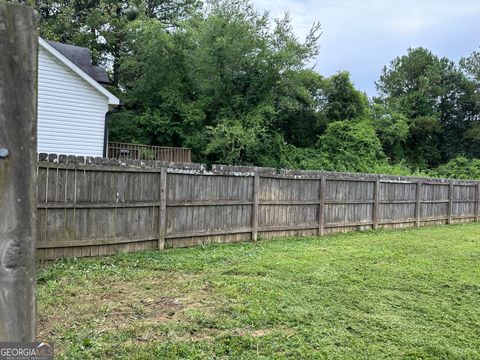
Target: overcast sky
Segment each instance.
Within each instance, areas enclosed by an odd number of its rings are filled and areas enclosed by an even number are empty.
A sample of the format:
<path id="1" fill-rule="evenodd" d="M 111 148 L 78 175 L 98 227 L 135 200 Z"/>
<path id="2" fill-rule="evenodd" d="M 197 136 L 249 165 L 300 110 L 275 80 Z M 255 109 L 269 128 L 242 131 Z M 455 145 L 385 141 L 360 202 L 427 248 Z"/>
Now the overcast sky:
<path id="1" fill-rule="evenodd" d="M 356 86 L 370 95 L 376 94 L 374 82 L 379 78 L 383 66 L 389 64 L 392 59 L 405 53 L 409 47 L 423 46 L 428 48 L 438 55 L 447 57 L 455 61 L 479 48 L 480 42 L 480 0 L 252 0 L 258 10 L 268 10 L 273 18 L 280 17 L 288 11 L 292 18 L 293 26 L 298 37 L 303 38 L 315 21 L 321 22 L 323 35 L 320 40 L 321 50 L 315 68 L 322 74 L 328 76 L 342 70 L 349 70 Z"/>

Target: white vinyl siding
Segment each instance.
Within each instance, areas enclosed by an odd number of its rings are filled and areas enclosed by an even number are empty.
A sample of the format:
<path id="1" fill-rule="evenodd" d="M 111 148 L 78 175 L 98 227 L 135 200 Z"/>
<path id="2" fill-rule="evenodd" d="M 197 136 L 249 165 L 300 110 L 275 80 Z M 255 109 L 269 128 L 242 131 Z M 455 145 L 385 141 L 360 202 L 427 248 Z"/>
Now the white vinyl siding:
<path id="1" fill-rule="evenodd" d="M 39 51 L 38 104 L 38 153 L 50 153 L 87 156 L 103 156 L 105 116 L 108 109 L 108 98 L 73 71 L 40 46 Z"/>

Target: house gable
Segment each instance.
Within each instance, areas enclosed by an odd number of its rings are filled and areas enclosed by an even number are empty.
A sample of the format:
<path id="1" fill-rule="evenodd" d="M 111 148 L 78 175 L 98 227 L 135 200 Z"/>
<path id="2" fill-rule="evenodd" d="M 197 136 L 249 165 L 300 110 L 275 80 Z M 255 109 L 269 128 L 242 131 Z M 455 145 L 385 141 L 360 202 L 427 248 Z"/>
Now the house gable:
<path id="1" fill-rule="evenodd" d="M 38 152 L 42 152 L 86 156 L 103 156 L 104 150 L 105 124 L 105 116 L 110 106 L 118 100 L 106 90 L 101 92 L 102 85 L 97 86 L 87 79 L 88 75 L 83 76 L 70 66 L 53 54 L 41 46 L 39 50 L 38 83 Z"/>
<path id="2" fill-rule="evenodd" d="M 51 55 L 56 58 L 57 61 L 63 64 L 76 74 L 82 79 L 89 84 L 96 90 L 100 93 L 107 97 L 109 105 L 116 106 L 120 105 L 120 100 L 114 95 L 106 89 L 79 67 L 76 65 L 46 41 L 41 38 L 39 38 L 40 51 L 43 50 Z"/>

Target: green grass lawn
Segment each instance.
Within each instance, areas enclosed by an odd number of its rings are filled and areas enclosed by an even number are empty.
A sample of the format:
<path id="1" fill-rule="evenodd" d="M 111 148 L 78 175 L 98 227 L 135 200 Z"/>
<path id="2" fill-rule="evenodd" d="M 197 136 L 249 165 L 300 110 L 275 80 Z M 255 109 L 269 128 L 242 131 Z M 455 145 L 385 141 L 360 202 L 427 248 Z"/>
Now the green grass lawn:
<path id="1" fill-rule="evenodd" d="M 353 233 L 317 238 L 294 238 L 173 250 L 123 254 L 102 258 L 76 259 L 49 264 L 39 269 L 38 282 L 39 339 L 53 341 L 63 359 L 404 359 L 480 359 L 480 223 L 398 231 Z"/>

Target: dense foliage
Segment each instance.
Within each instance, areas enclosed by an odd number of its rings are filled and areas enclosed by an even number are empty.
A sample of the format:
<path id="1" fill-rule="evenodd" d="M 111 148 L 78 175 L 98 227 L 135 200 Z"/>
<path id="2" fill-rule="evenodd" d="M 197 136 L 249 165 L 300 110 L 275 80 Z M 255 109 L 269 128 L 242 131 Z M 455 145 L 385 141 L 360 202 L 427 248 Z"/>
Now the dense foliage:
<path id="1" fill-rule="evenodd" d="M 326 79 L 312 68 L 319 49 L 320 26 L 315 23 L 304 42 L 295 37 L 288 15 L 272 23 L 267 13 L 260 13 L 246 0 L 212 0 L 205 3 L 195 0 L 102 0 L 54 2 L 50 0 L 22 0 L 38 9 L 40 16 L 40 32 L 45 38 L 90 47 L 96 61 L 111 69 L 114 90 L 121 98 L 125 105 L 109 119 L 110 140 L 126 142 L 189 147 L 193 149 L 194 160 L 209 163 L 251 164 L 264 166 L 403 174 L 417 173 L 457 177 L 479 177 L 475 158 L 480 157 L 480 53 L 475 51 L 457 64 L 446 58 L 440 58 L 425 48 L 410 49 L 385 67 L 377 83 L 378 97 L 371 99 L 354 87 L 347 72 L 340 72 Z"/>
<path id="2" fill-rule="evenodd" d="M 452 160 L 446 164 L 440 166 L 436 169 L 435 174 L 441 177 L 451 178 L 470 179 L 480 179 L 480 159 L 468 159 L 464 157 L 459 157 Z"/>

